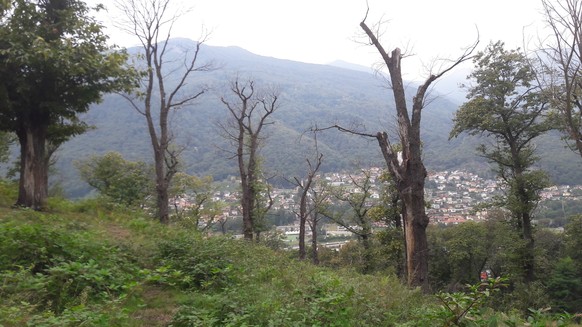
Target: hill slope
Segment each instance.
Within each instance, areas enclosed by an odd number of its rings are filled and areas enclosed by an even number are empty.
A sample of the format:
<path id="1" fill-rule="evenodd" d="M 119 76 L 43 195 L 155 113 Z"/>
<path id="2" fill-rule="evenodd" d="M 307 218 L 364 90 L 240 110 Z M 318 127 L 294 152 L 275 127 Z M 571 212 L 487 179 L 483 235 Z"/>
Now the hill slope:
<path id="1" fill-rule="evenodd" d="M 264 151 L 266 169 L 272 174 L 283 176 L 301 176 L 305 168 L 305 158 L 313 152 L 313 147 L 305 132 L 316 125 L 321 127 L 336 123 L 346 126 L 357 126 L 358 130 L 373 133 L 380 131 L 395 132 L 393 98 L 384 81 L 367 72 L 328 65 L 309 64 L 255 55 L 241 48 L 203 46 L 201 61 L 212 61 L 221 69 L 192 75 L 185 92 L 195 92 L 202 85 L 210 86 L 210 91 L 191 107 L 184 108 L 171 117 L 177 142 L 185 147 L 182 157 L 185 171 L 201 175 L 213 175 L 217 180 L 236 173 L 234 160 L 230 160 L 229 145 L 221 136 L 215 123 L 227 120 L 227 110 L 218 98 L 228 94 L 227 84 L 239 75 L 241 79 L 253 79 L 258 87 L 276 86 L 281 92 L 281 107 L 274 116 L 275 124 L 268 127 L 269 138 Z M 65 188 L 71 196 L 83 196 L 88 190 L 87 186 L 79 183 L 72 161 L 93 154 L 102 154 L 108 151 L 118 151 L 129 159 L 151 161 L 149 141 L 143 118 L 119 96 L 109 94 L 102 103 L 95 106 L 82 118 L 97 128 L 66 143 L 60 152 L 58 165 Z M 464 169 L 488 171 L 487 167 L 474 154 L 475 140 L 463 137 L 448 142 L 452 116 L 459 102 L 435 93 L 423 114 L 423 137 L 426 165 L 429 170 Z M 319 150 L 325 155 L 323 171 L 350 169 L 357 165 L 381 165 L 381 157 L 375 141 L 331 131 L 318 135 Z M 582 160 L 556 144 L 558 139 L 554 137 L 540 143 L 540 150 L 551 152 L 541 166 L 550 169 L 556 182 L 582 182 Z M 176 38 L 169 50 L 169 62 L 179 62 L 194 42 Z M 415 85 L 408 84 L 409 94 L 415 93 Z M 569 171 L 568 180 L 559 178 Z"/>

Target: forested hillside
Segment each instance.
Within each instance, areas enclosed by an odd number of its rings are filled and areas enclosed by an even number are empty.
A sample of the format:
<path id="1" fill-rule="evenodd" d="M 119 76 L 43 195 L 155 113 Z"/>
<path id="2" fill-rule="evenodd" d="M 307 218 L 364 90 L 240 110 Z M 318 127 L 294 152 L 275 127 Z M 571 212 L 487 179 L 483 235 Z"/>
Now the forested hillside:
<path id="1" fill-rule="evenodd" d="M 365 71 L 322 65 L 309 64 L 259 56 L 237 47 L 217 47 L 203 45 L 200 61 L 213 61 L 218 69 L 193 75 L 188 83 L 186 92 L 201 85 L 208 85 L 211 89 L 193 105 L 181 109 L 172 116 L 172 124 L 178 144 L 186 149 L 182 153 L 182 166 L 187 172 L 203 176 L 212 175 L 216 181 L 235 173 L 235 162 L 230 160 L 232 148 L 222 136 L 216 123 L 227 120 L 227 111 L 219 98 L 228 93 L 228 84 L 236 77 L 254 79 L 259 87 L 277 87 L 281 94 L 281 107 L 274 116 L 275 123 L 266 129 L 268 137 L 264 151 L 264 165 L 269 174 L 284 177 L 297 176 L 304 170 L 305 158 L 313 149 L 310 133 L 305 133 L 315 126 L 324 127 L 336 123 L 370 133 L 385 130 L 395 133 L 392 96 L 383 79 Z M 119 151 L 126 159 L 151 161 L 151 148 L 144 119 L 119 95 L 108 95 L 102 103 L 95 105 L 81 118 L 96 128 L 73 139 L 62 146 L 58 154 L 58 174 L 56 178 L 62 182 L 69 196 L 82 197 L 89 191 L 88 186 L 79 181 L 73 162 L 94 154 L 102 154 L 108 151 Z M 457 169 L 464 169 L 483 174 L 490 173 L 490 168 L 475 154 L 476 140 L 463 136 L 449 141 L 448 137 L 452 124 L 452 116 L 459 104 L 442 95 L 447 89 L 431 92 L 431 101 L 423 115 L 423 131 L 424 153 L 427 169 L 435 171 Z M 333 131 L 318 134 L 318 147 L 326 159 L 321 171 L 351 170 L 357 167 L 382 164 L 376 141 Z M 539 144 L 542 168 L 549 172 L 556 184 L 582 184 L 582 163 L 555 135 L 546 137 Z M 193 40 L 174 39 L 169 54 L 178 61 L 193 46 Z M 407 88 L 411 95 L 417 87 L 411 83 Z"/>

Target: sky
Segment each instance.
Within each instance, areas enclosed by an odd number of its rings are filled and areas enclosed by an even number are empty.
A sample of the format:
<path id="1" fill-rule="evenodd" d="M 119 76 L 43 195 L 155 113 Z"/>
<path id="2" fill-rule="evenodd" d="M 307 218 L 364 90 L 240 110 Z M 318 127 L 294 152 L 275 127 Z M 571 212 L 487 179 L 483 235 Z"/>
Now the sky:
<path id="1" fill-rule="evenodd" d="M 172 32 L 172 36 L 198 40 L 204 27 L 212 33 L 206 44 L 217 46 L 239 46 L 255 54 L 310 63 L 326 64 L 339 60 L 370 67 L 382 60 L 375 49 L 365 43 L 359 24 L 366 13 L 366 0 L 172 0 L 179 7 L 192 9 L 178 20 Z M 366 21 L 369 27 L 382 20 L 382 44 L 389 51 L 398 46 L 412 56 L 405 58 L 402 63 L 406 80 L 421 80 L 427 76 L 426 67 L 439 58 L 454 58 L 479 37 L 481 50 L 492 41 L 503 40 L 508 49 L 522 46 L 525 40 L 537 39 L 543 19 L 540 0 L 368 0 L 369 13 Z M 113 21 L 119 21 L 120 16 L 111 0 L 88 0 L 88 4 L 103 3 L 109 11 L 98 15 L 98 19 L 106 26 L 112 42 L 125 47 L 136 45 L 137 41 L 130 36 L 113 27 Z"/>

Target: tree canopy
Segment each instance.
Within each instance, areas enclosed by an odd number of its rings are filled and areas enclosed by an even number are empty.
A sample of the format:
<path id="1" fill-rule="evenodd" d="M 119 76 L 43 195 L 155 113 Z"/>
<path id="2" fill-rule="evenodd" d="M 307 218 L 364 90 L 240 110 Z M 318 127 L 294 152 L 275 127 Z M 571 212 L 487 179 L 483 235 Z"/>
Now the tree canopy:
<path id="1" fill-rule="evenodd" d="M 102 94 L 128 88 L 133 82 L 132 69 L 126 67 L 127 54 L 107 45 L 107 37 L 102 31 L 102 27 L 90 14 L 91 9 L 82 1 L 46 0 L 15 0 L 0 21 L 0 108 L 0 131 L 13 132 L 17 135 L 21 148 L 20 188 L 17 204 L 38 209 L 42 208 L 47 192 L 47 169 L 51 150 L 46 150 L 49 146 L 53 149 L 71 137 L 86 131 L 87 125 L 78 119 L 78 114 L 86 112 L 91 104 L 100 101 Z"/>
<path id="2" fill-rule="evenodd" d="M 547 102 L 543 92 L 535 82 L 535 72 L 525 55 L 516 50 L 505 50 L 503 42 L 496 42 L 489 45 L 485 51 L 478 53 L 474 60 L 475 69 L 469 77 L 474 79 L 476 84 L 468 90 L 469 101 L 462 105 L 455 115 L 451 137 L 455 137 L 464 132 L 473 135 L 483 135 L 494 141 L 488 144 L 481 144 L 478 148 L 479 153 L 497 166 L 497 174 L 505 183 L 506 193 L 500 204 L 511 212 L 523 239 L 528 241 L 524 258 L 524 270 L 529 281 L 533 280 L 533 247 L 532 214 L 539 200 L 539 192 L 548 185 L 546 174 L 532 169 L 533 164 L 539 159 L 535 155 L 535 146 L 532 141 L 552 128 L 550 122 L 543 117 L 547 107 Z"/>

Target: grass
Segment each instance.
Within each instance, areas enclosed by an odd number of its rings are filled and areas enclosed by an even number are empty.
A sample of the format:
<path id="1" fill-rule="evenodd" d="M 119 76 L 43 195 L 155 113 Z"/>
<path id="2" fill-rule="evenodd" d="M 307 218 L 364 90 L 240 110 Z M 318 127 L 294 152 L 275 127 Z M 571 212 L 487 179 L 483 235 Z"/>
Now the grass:
<path id="1" fill-rule="evenodd" d="M 433 326 L 439 324 L 438 313 L 443 311 L 434 298 L 406 288 L 394 276 L 362 275 L 350 269 L 330 269 L 289 258 L 289 253 L 275 251 L 261 245 L 222 237 L 207 237 L 172 226 L 162 226 L 140 212 L 94 200 L 75 202 L 51 198 L 47 212 L 8 208 L 14 194 L 0 184 L 0 326 L 195 326 Z M 508 320 L 523 321 L 511 316 L 503 316 Z"/>

